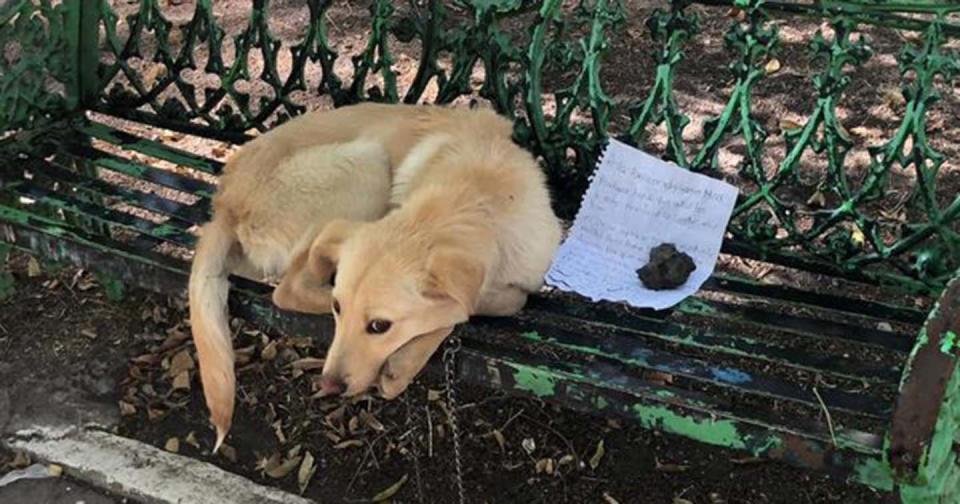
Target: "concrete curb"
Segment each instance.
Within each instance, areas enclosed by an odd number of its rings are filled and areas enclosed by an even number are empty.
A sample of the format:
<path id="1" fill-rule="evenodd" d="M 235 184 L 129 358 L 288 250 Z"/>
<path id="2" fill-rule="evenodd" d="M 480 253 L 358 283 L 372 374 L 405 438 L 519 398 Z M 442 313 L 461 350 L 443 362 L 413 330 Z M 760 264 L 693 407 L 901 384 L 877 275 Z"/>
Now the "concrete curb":
<path id="1" fill-rule="evenodd" d="M 61 465 L 70 476 L 116 494 L 148 504 L 316 504 L 314 501 L 272 488 L 257 484 L 245 478 L 223 470 L 211 464 L 161 450 L 152 446 L 92 428 L 63 428 L 42 427 L 19 431 L 2 440 L 7 448 L 26 451 L 34 458 Z"/>

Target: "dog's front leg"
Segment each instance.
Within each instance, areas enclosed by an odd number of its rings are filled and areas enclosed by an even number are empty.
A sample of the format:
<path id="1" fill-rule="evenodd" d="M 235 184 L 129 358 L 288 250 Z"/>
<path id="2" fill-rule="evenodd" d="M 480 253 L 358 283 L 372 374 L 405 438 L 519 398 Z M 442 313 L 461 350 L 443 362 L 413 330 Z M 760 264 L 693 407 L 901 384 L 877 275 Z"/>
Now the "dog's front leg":
<path id="1" fill-rule="evenodd" d="M 305 251 L 295 258 L 275 289 L 272 298 L 275 305 L 284 310 L 315 314 L 326 314 L 332 311 L 332 286 L 329 278 L 319 278 L 308 268 L 304 267 L 309 254 Z"/>
<path id="2" fill-rule="evenodd" d="M 475 311 L 475 315 L 498 316 L 506 316 L 513 315 L 520 311 L 526 303 L 529 294 L 521 288 L 511 285 L 492 286 L 485 290 L 482 295 Z"/>

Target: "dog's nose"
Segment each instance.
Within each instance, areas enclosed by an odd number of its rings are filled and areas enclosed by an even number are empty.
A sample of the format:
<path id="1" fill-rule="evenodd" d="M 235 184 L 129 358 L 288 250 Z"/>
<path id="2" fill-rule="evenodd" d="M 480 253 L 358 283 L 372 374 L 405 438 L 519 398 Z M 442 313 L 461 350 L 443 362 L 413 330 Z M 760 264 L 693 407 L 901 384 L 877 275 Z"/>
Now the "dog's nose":
<path id="1" fill-rule="evenodd" d="M 322 375 L 320 381 L 320 388 L 323 396 L 336 395 L 342 394 L 346 389 L 346 385 L 343 380 L 337 377 L 333 377 L 326 375 Z"/>

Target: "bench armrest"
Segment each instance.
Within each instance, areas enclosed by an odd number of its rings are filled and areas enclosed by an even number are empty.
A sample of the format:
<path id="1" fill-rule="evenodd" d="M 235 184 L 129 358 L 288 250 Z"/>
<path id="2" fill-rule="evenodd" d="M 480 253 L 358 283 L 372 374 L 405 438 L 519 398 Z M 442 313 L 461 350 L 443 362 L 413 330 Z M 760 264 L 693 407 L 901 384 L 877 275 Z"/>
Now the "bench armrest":
<path id="1" fill-rule="evenodd" d="M 902 485 L 924 493 L 950 491 L 944 487 L 960 473 L 954 446 L 955 435 L 960 431 L 960 371 L 958 367 L 958 347 L 960 336 L 960 271 L 946 288 L 925 322 L 904 368 L 900 389 L 893 415 L 888 441 L 890 466 L 897 481 Z"/>

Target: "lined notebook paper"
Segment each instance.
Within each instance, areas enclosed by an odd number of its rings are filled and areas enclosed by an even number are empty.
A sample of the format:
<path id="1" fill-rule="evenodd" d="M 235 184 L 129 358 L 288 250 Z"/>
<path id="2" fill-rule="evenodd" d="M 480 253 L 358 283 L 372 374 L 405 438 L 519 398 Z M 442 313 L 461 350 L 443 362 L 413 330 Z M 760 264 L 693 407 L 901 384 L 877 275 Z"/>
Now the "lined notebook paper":
<path id="1" fill-rule="evenodd" d="M 602 156 L 567 239 L 560 246 L 546 278 L 548 284 L 562 290 L 575 292 L 595 300 L 624 302 L 637 307 L 661 310 L 671 307 L 696 292 L 714 271 L 727 224 L 732 213 L 738 192 L 736 187 L 728 183 L 688 171 L 612 139 Z M 697 267 L 685 284 L 676 289 L 659 291 L 646 289 L 637 277 L 636 270 L 648 262 L 650 249 L 664 242 L 676 244 L 677 249 L 690 255 Z"/>

